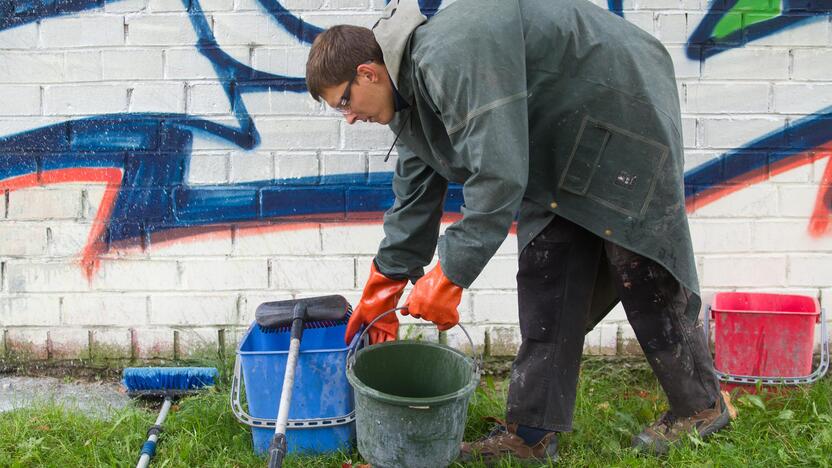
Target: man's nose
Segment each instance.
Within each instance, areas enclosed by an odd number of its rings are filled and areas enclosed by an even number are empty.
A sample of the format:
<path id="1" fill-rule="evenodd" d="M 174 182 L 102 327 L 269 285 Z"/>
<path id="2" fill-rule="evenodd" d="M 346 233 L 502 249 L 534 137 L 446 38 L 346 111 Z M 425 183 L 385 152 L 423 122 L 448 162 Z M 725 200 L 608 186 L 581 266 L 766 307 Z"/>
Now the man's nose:
<path id="1" fill-rule="evenodd" d="M 345 115 L 345 119 L 347 122 L 347 123 L 351 125 L 355 123 L 358 118 L 356 114 L 352 113 L 350 113 Z"/>

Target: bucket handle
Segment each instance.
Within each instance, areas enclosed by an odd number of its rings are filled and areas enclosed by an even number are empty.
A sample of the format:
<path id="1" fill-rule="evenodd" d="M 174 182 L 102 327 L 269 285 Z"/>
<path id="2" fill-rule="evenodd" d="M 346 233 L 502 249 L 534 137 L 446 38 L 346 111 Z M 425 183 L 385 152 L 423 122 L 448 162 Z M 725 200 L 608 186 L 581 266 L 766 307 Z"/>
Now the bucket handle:
<path id="1" fill-rule="evenodd" d="M 724 382 L 738 384 L 757 384 L 758 382 L 765 385 L 789 385 L 810 384 L 815 382 L 825 375 L 830 365 L 829 334 L 828 334 L 825 308 L 821 308 L 820 319 L 821 330 L 820 355 L 820 360 L 817 369 L 809 375 L 793 377 L 781 377 L 761 376 L 739 375 L 727 373 L 723 373 L 714 367 L 714 371 L 718 379 Z M 708 305 L 703 325 L 706 340 L 706 344 L 710 342 L 710 320 L 712 312 L 711 305 Z"/>
<path id="2" fill-rule="evenodd" d="M 408 307 L 397 307 L 382 313 L 372 320 L 360 333 L 357 340 L 354 340 L 348 351 L 346 368 L 350 368 L 354 365 L 355 359 L 355 353 L 364 336 L 371 327 L 379 320 L 390 313 L 394 313 L 401 310 L 408 310 Z M 457 325 L 463 332 L 470 342 L 473 355 L 474 365 L 474 373 L 479 374 L 482 368 L 482 357 L 477 353 L 477 349 L 470 335 L 461 323 L 457 323 Z"/>

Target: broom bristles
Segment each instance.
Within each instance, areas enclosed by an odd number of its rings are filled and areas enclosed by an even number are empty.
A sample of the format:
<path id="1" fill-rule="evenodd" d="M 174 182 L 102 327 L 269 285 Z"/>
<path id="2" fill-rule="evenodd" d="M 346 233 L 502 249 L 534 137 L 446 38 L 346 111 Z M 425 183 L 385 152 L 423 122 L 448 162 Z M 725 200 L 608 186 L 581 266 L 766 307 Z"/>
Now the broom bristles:
<path id="1" fill-rule="evenodd" d="M 207 367 L 143 367 L 141 368 L 124 368 L 122 382 L 129 393 L 139 393 L 143 394 L 158 393 L 178 393 L 194 391 L 214 384 L 219 371 L 215 368 Z"/>

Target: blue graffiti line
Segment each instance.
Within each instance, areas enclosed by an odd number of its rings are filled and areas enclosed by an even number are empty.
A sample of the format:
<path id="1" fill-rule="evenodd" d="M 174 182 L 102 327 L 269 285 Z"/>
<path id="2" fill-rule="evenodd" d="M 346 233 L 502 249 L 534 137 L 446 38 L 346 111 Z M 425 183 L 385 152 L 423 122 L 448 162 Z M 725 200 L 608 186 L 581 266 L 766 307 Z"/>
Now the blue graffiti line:
<path id="1" fill-rule="evenodd" d="M 623 10 L 623 0 L 607 0 L 608 8 L 609 11 L 619 16 L 624 17 Z"/>
<path id="2" fill-rule="evenodd" d="M 771 0 L 773 6 L 766 2 L 761 2 L 761 7 L 743 0 L 714 0 L 708 12 L 689 38 L 686 49 L 687 56 L 691 59 L 702 60 L 731 49 L 744 46 L 748 43 L 780 31 L 798 26 L 818 16 L 832 14 L 832 0 L 781 0 Z M 723 21 L 727 22 L 726 31 L 717 31 L 718 27 Z"/>
<path id="3" fill-rule="evenodd" d="M 743 147 L 724 154 L 687 172 L 685 176 L 686 194 L 689 198 L 750 175 L 757 174 L 790 158 L 832 143 L 832 106 L 819 113 L 790 124 L 787 128 L 766 135 Z"/>

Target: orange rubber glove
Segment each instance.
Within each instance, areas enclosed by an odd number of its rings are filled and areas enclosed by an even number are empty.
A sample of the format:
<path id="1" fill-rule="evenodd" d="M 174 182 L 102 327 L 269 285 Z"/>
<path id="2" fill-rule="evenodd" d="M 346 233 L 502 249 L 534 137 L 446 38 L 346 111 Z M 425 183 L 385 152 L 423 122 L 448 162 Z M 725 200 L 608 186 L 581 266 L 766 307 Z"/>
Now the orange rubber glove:
<path id="1" fill-rule="evenodd" d="M 370 276 L 366 283 L 359 303 L 356 307 L 348 322 L 344 341 L 349 345 L 361 326 L 368 324 L 374 319 L 383 313 L 396 307 L 407 283 L 407 279 L 398 280 L 390 279 L 377 270 L 375 262 L 371 263 Z M 395 313 L 390 313 L 375 323 L 367 333 L 370 339 L 370 344 L 396 340 L 399 326 L 399 322 Z"/>
<path id="2" fill-rule="evenodd" d="M 440 331 L 445 331 L 455 326 L 459 321 L 459 316 L 457 308 L 461 300 L 463 288 L 455 284 L 444 275 L 440 263 L 432 270 L 417 281 L 407 299 L 405 304 L 406 310 L 401 313 L 434 322 Z"/>

